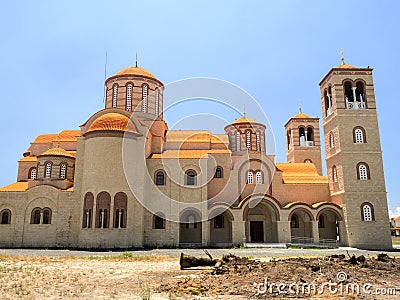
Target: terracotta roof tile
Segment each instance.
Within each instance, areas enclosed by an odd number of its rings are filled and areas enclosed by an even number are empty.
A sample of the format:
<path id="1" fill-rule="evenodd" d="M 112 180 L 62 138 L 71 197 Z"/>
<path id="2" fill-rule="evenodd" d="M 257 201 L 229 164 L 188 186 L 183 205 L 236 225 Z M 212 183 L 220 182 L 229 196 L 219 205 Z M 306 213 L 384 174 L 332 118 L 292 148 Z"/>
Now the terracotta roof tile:
<path id="1" fill-rule="evenodd" d="M 138 133 L 136 127 L 132 121 L 126 116 L 118 113 L 108 113 L 103 115 L 102 115 L 95 120 L 89 127 L 88 132 L 99 131 L 123 131 L 135 133 Z"/>
<path id="2" fill-rule="evenodd" d="M 175 158 L 184 159 L 198 159 L 208 155 L 209 154 L 230 154 L 230 151 L 226 149 L 216 149 L 212 150 L 167 150 L 165 151 L 161 154 L 153 154 L 151 158 L 158 159 L 162 158 L 165 159 L 177 159 Z"/>
<path id="3" fill-rule="evenodd" d="M 40 156 L 62 156 L 75 158 L 75 156 L 69 152 L 61 148 L 52 148 L 39 155 Z"/>
<path id="4" fill-rule="evenodd" d="M 22 158 L 18 161 L 21 162 L 37 162 L 37 157 L 35 156 L 27 156 Z"/>
<path id="5" fill-rule="evenodd" d="M 282 176 L 284 183 L 296 183 L 300 184 L 307 183 L 315 184 L 328 183 L 328 180 L 326 176 L 320 176 L 317 171 L 314 164 L 310 163 L 276 163 L 276 167 L 283 172 Z"/>
<path id="6" fill-rule="evenodd" d="M 153 74 L 146 70 L 142 68 L 138 67 L 128 67 L 116 73 L 114 76 L 122 75 L 126 75 L 143 76 L 149 77 L 155 79 L 157 78 L 153 75 Z"/>
<path id="7" fill-rule="evenodd" d="M 13 183 L 4 187 L 0 188 L 0 192 L 23 192 L 27 190 L 28 186 L 28 182 L 16 182 L 14 183 Z"/>

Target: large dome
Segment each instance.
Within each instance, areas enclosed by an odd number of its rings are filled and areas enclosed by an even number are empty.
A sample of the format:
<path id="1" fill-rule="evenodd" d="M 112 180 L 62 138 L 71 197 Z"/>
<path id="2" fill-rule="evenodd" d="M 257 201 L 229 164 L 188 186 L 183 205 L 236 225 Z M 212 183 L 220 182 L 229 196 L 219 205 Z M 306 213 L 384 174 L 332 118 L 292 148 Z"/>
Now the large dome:
<path id="1" fill-rule="evenodd" d="M 124 132 L 124 131 L 133 133 L 138 134 L 137 128 L 131 120 L 126 116 L 116 113 L 108 113 L 99 117 L 92 123 L 87 132 L 100 131 L 120 131 Z"/>
<path id="2" fill-rule="evenodd" d="M 135 67 L 129 67 L 122 70 L 116 73 L 115 76 L 125 75 L 142 76 L 148 77 L 153 79 L 157 79 L 153 74 L 146 70 L 142 68 L 133 66 Z"/>

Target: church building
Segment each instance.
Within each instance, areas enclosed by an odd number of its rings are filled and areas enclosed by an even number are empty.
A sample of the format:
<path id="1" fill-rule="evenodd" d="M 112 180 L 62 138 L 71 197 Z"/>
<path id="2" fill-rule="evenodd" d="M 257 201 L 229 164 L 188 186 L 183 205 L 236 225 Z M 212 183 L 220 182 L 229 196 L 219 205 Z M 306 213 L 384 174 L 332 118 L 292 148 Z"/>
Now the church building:
<path id="1" fill-rule="evenodd" d="M 18 162 L 17 181 L 0 189 L 0 247 L 104 248 L 179 247 L 226 247 L 247 243 L 281 243 L 334 244 L 369 249 L 388 249 L 392 247 L 383 167 L 372 72 L 371 68 L 358 68 L 345 63 L 343 58 L 342 63 L 328 72 L 320 82 L 323 136 L 320 131 L 319 118 L 313 118 L 301 111 L 288 120 L 285 126 L 287 162 L 275 163 L 275 156 L 267 154 L 266 125 L 245 115 L 225 127 L 223 134 L 214 134 L 207 130 L 169 130 L 163 115 L 164 84 L 147 70 L 136 66 L 127 68 L 106 79 L 106 96 L 105 107 L 91 116 L 76 130 L 64 130 L 58 133 L 39 135 L 30 145 Z M 321 143 L 325 145 L 326 176 L 323 176 Z"/>

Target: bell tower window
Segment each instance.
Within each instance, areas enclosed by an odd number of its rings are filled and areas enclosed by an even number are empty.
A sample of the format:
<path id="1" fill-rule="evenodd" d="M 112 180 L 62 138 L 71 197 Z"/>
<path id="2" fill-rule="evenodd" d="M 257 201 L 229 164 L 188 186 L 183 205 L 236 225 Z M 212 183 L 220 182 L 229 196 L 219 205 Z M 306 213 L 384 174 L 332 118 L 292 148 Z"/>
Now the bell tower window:
<path id="1" fill-rule="evenodd" d="M 256 184 L 263 184 L 263 173 L 261 171 L 257 171 L 256 174 Z"/>
<path id="2" fill-rule="evenodd" d="M 357 176 L 359 180 L 368 180 L 370 179 L 369 170 L 369 166 L 365 163 L 359 163 L 357 166 Z"/>
<path id="3" fill-rule="evenodd" d="M 338 181 L 337 170 L 336 166 L 333 166 L 332 169 L 332 179 L 334 183 L 337 183 Z"/>
<path id="4" fill-rule="evenodd" d="M 364 128 L 360 127 L 357 127 L 353 129 L 353 139 L 354 143 L 359 144 L 365 143 L 366 141 L 365 132 Z"/>
<path id="5" fill-rule="evenodd" d="M 129 83 L 126 88 L 126 110 L 128 111 L 132 111 L 132 96 L 133 84 L 131 83 Z"/>

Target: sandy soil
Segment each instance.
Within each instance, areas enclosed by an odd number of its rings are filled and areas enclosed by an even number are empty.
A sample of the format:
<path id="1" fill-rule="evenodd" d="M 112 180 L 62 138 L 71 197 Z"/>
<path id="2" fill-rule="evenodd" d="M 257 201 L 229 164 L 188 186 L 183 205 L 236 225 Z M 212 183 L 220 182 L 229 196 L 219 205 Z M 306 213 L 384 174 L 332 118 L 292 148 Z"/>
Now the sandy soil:
<path id="1" fill-rule="evenodd" d="M 400 259 L 389 258 L 387 261 L 381 262 L 372 257 L 366 257 L 366 261 L 353 265 L 347 262 L 348 257 L 303 258 L 256 260 L 244 258 L 228 258 L 220 268 L 202 267 L 180 270 L 179 261 L 176 257 L 132 257 L 127 253 L 112 257 L 21 257 L 0 255 L 0 299 L 199 299 L 238 299 L 261 298 L 265 299 L 290 297 L 291 299 L 304 298 L 323 299 L 330 298 L 353 299 L 400 299 L 400 289 L 397 294 L 388 296 L 376 295 L 375 289 L 396 287 L 400 270 Z M 265 290 L 265 279 L 268 278 L 268 284 L 284 283 L 288 285 L 294 282 L 300 285 L 304 283 L 314 283 L 319 287 L 326 282 L 338 283 L 336 275 L 340 272 L 345 272 L 347 278 L 343 283 L 371 284 L 371 294 L 331 294 L 326 288 L 325 293 L 312 295 L 299 293 L 296 295 L 280 294 L 276 287 L 264 293 L 259 292 Z"/>

